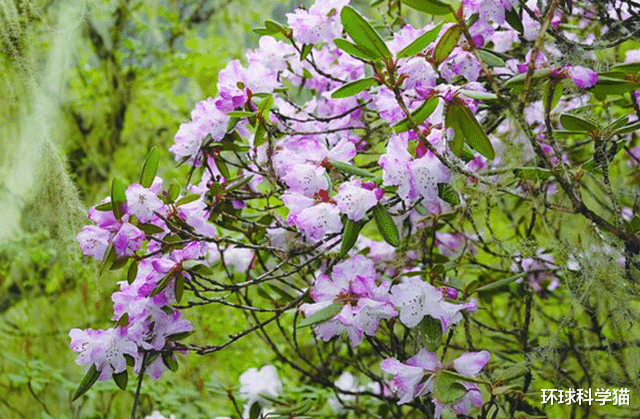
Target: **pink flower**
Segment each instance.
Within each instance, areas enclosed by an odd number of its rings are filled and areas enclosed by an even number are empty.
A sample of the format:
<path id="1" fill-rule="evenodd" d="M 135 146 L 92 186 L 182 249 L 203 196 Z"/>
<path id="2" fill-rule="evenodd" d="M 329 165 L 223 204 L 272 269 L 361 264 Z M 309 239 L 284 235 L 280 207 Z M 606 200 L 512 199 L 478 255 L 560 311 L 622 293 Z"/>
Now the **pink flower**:
<path id="1" fill-rule="evenodd" d="M 102 261 L 110 244 L 111 234 L 109 231 L 95 226 L 84 226 L 76 238 L 79 243 L 82 250 L 83 254 L 93 256 L 97 261 Z"/>
<path id="2" fill-rule="evenodd" d="M 125 221 L 113 239 L 113 243 L 115 250 L 117 256 L 132 256 L 141 246 L 143 241 L 146 237 L 144 232 L 135 226 Z"/>
<path id="3" fill-rule="evenodd" d="M 162 201 L 157 197 L 155 193 L 139 184 L 131 184 L 126 191 L 127 205 L 127 213 L 135 216 L 140 222 L 145 223 L 151 222 L 152 218 L 156 218 L 155 212 L 162 212 L 164 205 Z"/>
<path id="4" fill-rule="evenodd" d="M 362 187 L 361 183 L 357 180 L 353 180 L 340 185 L 339 192 L 334 198 L 340 211 L 353 221 L 361 221 L 365 216 L 367 211 L 378 203 L 376 192 L 372 190 L 368 190 Z"/>
<path id="5" fill-rule="evenodd" d="M 123 372 L 126 367 L 125 353 L 126 354 L 136 358 L 138 354 L 138 349 L 136 345 L 126 337 L 126 329 L 123 328 L 100 330 L 87 329 L 83 330 L 75 328 L 70 331 L 71 343 L 70 345 L 71 349 L 79 354 L 75 362 L 80 365 L 95 365 L 100 374 L 99 379 L 105 380 L 116 374 Z"/>
<path id="6" fill-rule="evenodd" d="M 568 72 L 574 83 L 577 87 L 582 88 L 589 88 L 596 84 L 598 78 L 598 74 L 594 71 L 588 68 L 580 66 L 572 66 L 568 68 Z"/>

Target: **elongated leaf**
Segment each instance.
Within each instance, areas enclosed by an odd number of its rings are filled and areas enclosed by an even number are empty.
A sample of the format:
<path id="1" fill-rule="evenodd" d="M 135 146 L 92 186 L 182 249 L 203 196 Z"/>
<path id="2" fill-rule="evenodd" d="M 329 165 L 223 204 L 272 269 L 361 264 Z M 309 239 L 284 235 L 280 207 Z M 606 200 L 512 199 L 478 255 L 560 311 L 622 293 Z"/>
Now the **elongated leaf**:
<path id="1" fill-rule="evenodd" d="M 498 100 L 498 96 L 496 94 L 489 92 L 485 92 L 463 89 L 462 88 L 459 92 L 470 98 L 483 101 L 494 101 Z"/>
<path id="2" fill-rule="evenodd" d="M 251 29 L 253 32 L 261 36 L 265 36 L 277 34 L 279 32 L 278 31 L 264 27 L 259 27 Z"/>
<path id="3" fill-rule="evenodd" d="M 442 324 L 440 320 L 434 318 L 427 314 L 419 324 L 420 330 L 422 333 L 423 343 L 427 350 L 431 352 L 435 352 L 438 348 L 442 342 Z"/>
<path id="4" fill-rule="evenodd" d="M 249 419 L 259 419 L 261 415 L 262 410 L 261 406 L 258 402 L 254 402 L 251 406 L 250 408 L 249 415 Z"/>
<path id="5" fill-rule="evenodd" d="M 589 121 L 573 115 L 567 114 L 561 114 L 560 119 L 561 125 L 567 130 L 573 131 L 588 132 L 598 132 L 599 128 L 594 124 Z"/>
<path id="6" fill-rule="evenodd" d="M 182 299 L 184 293 L 185 283 L 185 279 L 182 275 L 178 275 L 176 276 L 175 285 L 175 297 L 177 302 L 180 303 Z"/>
<path id="7" fill-rule="evenodd" d="M 110 202 L 105 202 L 107 203 L 100 204 L 96 206 L 95 205 L 95 210 L 100 211 L 106 212 L 107 211 L 112 211 L 112 203 Z"/>
<path id="8" fill-rule="evenodd" d="M 386 242 L 395 247 L 399 246 L 400 242 L 400 238 L 398 229 L 392 217 L 386 209 L 381 205 L 379 204 L 373 207 L 373 213 L 375 222 L 378 230 Z"/>
<path id="9" fill-rule="evenodd" d="M 439 100 L 437 96 L 433 96 L 424 102 L 417 108 L 411 113 L 411 119 L 418 125 L 422 124 L 433 112 L 436 108 Z M 393 130 L 398 133 L 404 132 L 412 129 L 411 122 L 406 118 L 398 122 L 395 126 L 394 124 Z"/>
<path id="10" fill-rule="evenodd" d="M 449 145 L 451 150 L 455 155 L 459 157 L 463 155 L 464 141 L 464 134 L 460 126 L 460 122 L 462 118 L 460 115 L 460 107 L 448 105 L 445 109 L 445 127 L 448 129 L 452 129 L 454 133 L 454 138 L 449 141 Z"/>
<path id="11" fill-rule="evenodd" d="M 564 81 L 560 80 L 554 83 L 550 80 L 544 84 L 543 91 L 543 105 L 546 109 L 549 100 L 551 101 L 549 105 L 551 107 L 548 109 L 553 110 L 557 105 L 562 95 L 563 89 L 563 82 Z M 549 95 L 552 95 L 550 100 L 549 96 Z"/>
<path id="12" fill-rule="evenodd" d="M 273 33 L 280 33 L 285 32 L 285 30 L 283 26 L 277 22 L 276 22 L 272 20 L 266 20 L 264 23 L 266 29 L 273 31 L 275 32 Z"/>
<path id="13" fill-rule="evenodd" d="M 137 227 L 141 230 L 146 234 L 150 235 L 163 233 L 165 230 L 162 228 L 156 225 L 149 223 L 139 223 Z"/>
<path id="14" fill-rule="evenodd" d="M 616 131 L 616 134 L 624 134 L 634 132 L 638 130 L 640 130 L 640 121 L 636 121 Z"/>
<path id="15" fill-rule="evenodd" d="M 451 104 L 450 106 L 459 108 L 458 114 L 461 119 L 459 122 L 459 129 L 461 129 L 467 143 L 472 148 L 488 159 L 491 160 L 495 158 L 495 153 L 492 145 L 488 137 L 485 132 L 469 109 L 463 105 L 459 105 Z"/>
<path id="16" fill-rule="evenodd" d="M 226 179 L 230 178 L 231 176 L 228 168 L 224 160 L 218 155 L 217 155 L 215 156 L 214 157 L 214 161 L 217 168 L 221 175 Z"/>
<path id="17" fill-rule="evenodd" d="M 348 219 L 346 220 L 342 238 L 341 247 L 339 255 L 342 259 L 346 255 L 356 242 L 360 232 L 365 224 L 363 221 L 357 222 Z"/>
<path id="18" fill-rule="evenodd" d="M 142 168 L 140 176 L 140 183 L 143 187 L 148 188 L 152 185 L 156 175 L 158 166 L 159 153 L 156 147 L 153 147 L 148 154 Z"/>
<path id="19" fill-rule="evenodd" d="M 116 178 L 112 181 L 111 198 L 112 210 L 115 216 L 119 221 L 124 214 L 124 205 L 126 204 L 126 200 L 125 187 L 122 181 Z"/>
<path id="20" fill-rule="evenodd" d="M 305 318 L 298 323 L 297 327 L 300 328 L 309 326 L 326 321 L 334 317 L 342 311 L 343 305 L 341 304 L 334 303 Z"/>
<path id="21" fill-rule="evenodd" d="M 258 107 L 257 111 L 264 116 L 265 113 L 268 113 L 274 104 L 274 99 L 273 95 L 268 95 L 267 97 L 262 100 L 258 106 Z"/>
<path id="22" fill-rule="evenodd" d="M 375 60 L 378 58 L 376 54 L 367 50 L 363 49 L 356 45 L 346 40 L 339 38 L 333 40 L 336 47 L 345 52 L 357 58 L 360 58 L 366 60 Z"/>
<path id="23" fill-rule="evenodd" d="M 339 161 L 334 160 L 330 160 L 329 163 L 334 167 L 340 171 L 346 174 L 351 175 L 356 175 L 361 177 L 370 178 L 374 178 L 375 174 L 350 164 Z"/>
<path id="24" fill-rule="evenodd" d="M 227 115 L 233 118 L 242 118 L 254 116 L 254 114 L 253 112 L 243 111 L 231 111 L 227 113 Z"/>
<path id="25" fill-rule="evenodd" d="M 518 168 L 513 170 L 514 175 L 520 179 L 529 180 L 537 180 L 535 179 L 546 180 L 552 175 L 551 170 L 537 167 L 524 167 L 522 168 Z"/>
<path id="26" fill-rule="evenodd" d="M 505 19 L 510 26 L 517 31 L 522 34 L 524 33 L 524 28 L 520 14 L 517 9 L 513 7 L 509 10 L 505 10 Z"/>
<path id="27" fill-rule="evenodd" d="M 403 4 L 405 4 L 410 7 L 424 13 L 434 15 L 445 15 L 453 11 L 451 7 L 447 4 L 441 1 L 437 0 L 401 0 Z"/>
<path id="28" fill-rule="evenodd" d="M 97 369 L 95 365 L 92 365 L 85 375 L 83 379 L 72 397 L 72 401 L 76 400 L 89 390 L 94 383 L 99 379 L 100 373 Z"/>
<path id="29" fill-rule="evenodd" d="M 127 272 L 127 283 L 132 284 L 137 276 L 139 263 L 137 260 L 133 260 L 130 265 Z"/>
<path id="30" fill-rule="evenodd" d="M 605 128 L 605 131 L 612 133 L 624 126 L 628 123 L 629 119 L 630 118 L 626 115 L 619 118 L 615 121 L 613 122 Z"/>
<path id="31" fill-rule="evenodd" d="M 173 203 L 178 197 L 180 193 L 180 186 L 176 183 L 172 183 L 169 187 L 167 197 L 169 201 L 169 202 Z"/>
<path id="32" fill-rule="evenodd" d="M 623 79 L 601 76 L 599 75 L 597 83 L 589 90 L 598 97 L 603 97 L 607 95 L 617 95 L 626 93 L 637 90 L 640 90 L 640 84 Z"/>
<path id="33" fill-rule="evenodd" d="M 176 207 L 178 206 L 185 205 L 194 201 L 195 201 L 201 197 L 201 195 L 195 194 L 191 194 L 184 196 L 176 201 L 175 205 Z"/>
<path id="34" fill-rule="evenodd" d="M 443 404 L 449 404 L 462 398 L 467 392 L 466 388 L 460 383 L 458 379 L 447 374 L 443 374 L 442 372 L 437 374 L 434 381 L 434 387 L 433 394 L 438 401 Z"/>
<path id="35" fill-rule="evenodd" d="M 442 22 L 441 24 L 430 30 L 417 38 L 397 54 L 397 58 L 404 58 L 413 56 L 421 52 L 430 44 L 436 39 L 443 25 Z"/>
<path id="36" fill-rule="evenodd" d="M 513 77 L 505 82 L 504 86 L 510 88 L 515 91 L 519 91 L 523 90 L 524 85 L 526 78 L 526 73 L 522 73 Z M 532 84 L 548 77 L 552 70 L 549 68 L 542 69 L 536 70 L 532 73 L 531 80 Z"/>
<path id="37" fill-rule="evenodd" d="M 434 49 L 433 56 L 433 60 L 436 65 L 438 65 L 444 61 L 450 54 L 457 45 L 459 38 L 463 31 L 462 26 L 458 25 L 453 26 L 449 27 L 439 40 Z"/>
<path id="38" fill-rule="evenodd" d="M 494 67 L 505 67 L 506 65 L 505 61 L 500 57 L 494 53 L 490 51 L 483 49 L 478 49 L 478 53 L 484 62 L 488 65 Z"/>
<path id="39" fill-rule="evenodd" d="M 304 61 L 306 59 L 313 49 L 313 45 L 311 44 L 304 44 L 301 50 L 300 61 Z"/>
<path id="40" fill-rule="evenodd" d="M 255 132 L 253 144 L 256 147 L 261 145 L 265 143 L 267 138 L 267 132 L 265 127 L 263 123 L 258 123 Z"/>
<path id="41" fill-rule="evenodd" d="M 367 89 L 375 84 L 376 80 L 372 77 L 368 77 L 359 80 L 344 84 L 332 93 L 331 97 L 335 99 L 341 98 L 345 98 L 353 96 Z"/>
<path id="42" fill-rule="evenodd" d="M 126 390 L 128 381 L 128 372 L 126 368 L 125 370 L 120 373 L 112 375 L 114 381 L 118 387 L 122 390 Z"/>
<path id="43" fill-rule="evenodd" d="M 484 292 L 494 290 L 500 288 L 509 284 L 521 278 L 526 274 L 522 273 L 506 278 L 505 278 L 489 283 L 474 290 L 474 292 Z"/>
<path id="44" fill-rule="evenodd" d="M 631 62 L 633 63 L 629 63 L 617 64 L 611 67 L 610 71 L 620 72 L 626 74 L 636 74 L 640 73 L 640 62 Z"/>
<path id="45" fill-rule="evenodd" d="M 385 43 L 375 29 L 354 9 L 349 6 L 345 6 L 342 10 L 340 15 L 343 28 L 360 48 L 373 53 L 377 58 L 388 57 L 392 57 L 391 53 Z"/>
<path id="46" fill-rule="evenodd" d="M 458 194 L 454 188 L 450 184 L 446 183 L 437 183 L 438 191 L 438 196 L 444 201 L 454 206 L 460 205 L 460 199 Z"/>
<path id="47" fill-rule="evenodd" d="M 167 352 L 162 352 L 162 360 L 166 367 L 173 372 L 177 371 L 179 367 L 176 358 L 175 360 L 173 356 L 171 353 Z"/>

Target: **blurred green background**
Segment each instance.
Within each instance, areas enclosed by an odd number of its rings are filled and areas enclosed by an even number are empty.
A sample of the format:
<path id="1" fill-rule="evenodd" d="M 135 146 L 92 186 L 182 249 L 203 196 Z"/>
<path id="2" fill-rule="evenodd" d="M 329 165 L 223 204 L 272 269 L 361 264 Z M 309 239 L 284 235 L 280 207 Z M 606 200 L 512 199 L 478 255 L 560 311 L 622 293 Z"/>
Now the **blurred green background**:
<path id="1" fill-rule="evenodd" d="M 86 209 L 105 197 L 113 176 L 133 181 L 138 177 L 141 163 L 152 146 L 159 147 L 163 161 L 159 174 L 166 179 L 185 179 L 167 150 L 180 123 L 186 121 L 195 103 L 215 94 L 217 73 L 232 59 L 242 58 L 244 49 L 257 45 L 258 36 L 251 31 L 266 19 L 286 21 L 285 13 L 306 2 L 270 0 L 116 0 L 112 1 L 0 0 L 0 353 L 0 418 L 128 418 L 133 400 L 132 391 L 121 392 L 111 380 L 97 384 L 83 399 L 72 404 L 69 397 L 85 373 L 75 362 L 75 355 L 69 348 L 69 328 L 110 328 L 111 294 L 123 273 L 98 275 L 96 263 L 82 256 L 74 238 L 86 219 Z M 242 370 L 270 362 L 269 350 L 250 336 L 222 353 L 203 358 L 192 355 L 182 359 L 180 370 L 155 382 L 146 380 L 140 413 L 149 414 L 154 410 L 179 417 L 208 418 L 228 414 L 229 400 L 212 392 L 207 383 L 235 384 Z M 232 330 L 243 330 L 245 321 L 215 306 L 188 314 L 198 331 L 195 339 L 212 343 L 221 341 Z"/>

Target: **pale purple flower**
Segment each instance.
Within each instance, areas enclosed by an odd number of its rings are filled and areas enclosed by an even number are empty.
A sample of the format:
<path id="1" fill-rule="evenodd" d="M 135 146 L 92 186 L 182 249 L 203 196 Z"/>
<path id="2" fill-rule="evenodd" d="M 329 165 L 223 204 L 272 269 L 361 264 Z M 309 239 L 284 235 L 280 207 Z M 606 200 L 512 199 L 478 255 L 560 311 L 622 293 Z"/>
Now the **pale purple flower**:
<path id="1" fill-rule="evenodd" d="M 597 73 L 591 69 L 585 67 L 579 66 L 572 66 L 568 68 L 568 72 L 573 82 L 577 87 L 582 88 L 589 88 L 596 84 L 598 77 Z"/>
<path id="2" fill-rule="evenodd" d="M 443 368 L 435 352 L 429 352 L 423 348 L 413 357 L 408 359 L 404 364 L 394 358 L 388 358 L 382 361 L 380 366 L 383 371 L 394 376 L 391 386 L 400 397 L 398 405 L 404 404 L 411 401 L 415 398 L 423 395 L 430 391 L 430 381 L 424 382 L 425 376 L 430 375 Z"/>
<path id="3" fill-rule="evenodd" d="M 113 238 L 113 244 L 117 256 L 132 256 L 141 246 L 143 241 L 146 237 L 144 232 L 132 224 L 125 222 Z"/>
<path id="4" fill-rule="evenodd" d="M 84 226 L 77 236 L 76 239 L 79 243 L 82 250 L 83 254 L 92 256 L 97 260 L 102 261 L 110 244 L 111 232 L 96 226 Z"/>
<path id="5" fill-rule="evenodd" d="M 79 354 L 75 361 L 79 365 L 95 365 L 100 374 L 99 379 L 105 380 L 116 374 L 123 372 L 126 368 L 126 363 L 125 354 L 135 357 L 138 355 L 138 349 L 134 342 L 126 338 L 126 328 L 114 328 L 103 330 L 88 329 L 84 330 L 73 328 L 69 333 L 71 340 L 70 348 Z"/>
<path id="6" fill-rule="evenodd" d="M 340 185 L 338 194 L 334 198 L 340 211 L 353 221 L 361 221 L 365 216 L 367 211 L 378 203 L 378 200 L 374 191 L 363 188 L 361 182 L 357 180 L 345 182 Z"/>
<path id="7" fill-rule="evenodd" d="M 126 191 L 127 205 L 127 213 L 136 217 L 141 223 L 149 223 L 156 217 L 155 212 L 163 212 L 164 204 L 157 196 L 155 193 L 139 184 L 136 183 L 129 186 Z"/>

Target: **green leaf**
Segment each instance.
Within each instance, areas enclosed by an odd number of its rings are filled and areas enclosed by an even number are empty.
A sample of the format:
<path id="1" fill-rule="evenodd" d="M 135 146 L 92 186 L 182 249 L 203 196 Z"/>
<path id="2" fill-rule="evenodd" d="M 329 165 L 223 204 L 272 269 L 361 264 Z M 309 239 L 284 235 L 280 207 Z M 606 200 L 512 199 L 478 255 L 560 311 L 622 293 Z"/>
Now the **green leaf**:
<path id="1" fill-rule="evenodd" d="M 489 92 L 485 92 L 463 89 L 462 88 L 459 92 L 470 98 L 483 101 L 494 101 L 498 100 L 498 96 L 496 94 Z"/>
<path id="2" fill-rule="evenodd" d="M 613 133 L 617 130 L 624 126 L 628 123 L 629 117 L 626 115 L 619 118 L 615 121 L 613 122 L 604 129 L 604 131 L 611 133 Z"/>
<path id="3" fill-rule="evenodd" d="M 594 124 L 584 119 L 578 117 L 574 115 L 566 114 L 562 114 L 560 117 L 560 122 L 563 127 L 567 130 L 571 131 L 588 132 L 598 132 L 599 128 Z"/>
<path id="4" fill-rule="evenodd" d="M 411 113 L 411 118 L 415 124 L 419 126 L 421 124 L 431 115 L 436 108 L 439 100 L 437 96 L 433 96 L 424 102 L 417 108 Z M 412 125 L 408 118 L 405 118 L 393 126 L 393 130 L 397 133 L 401 133 L 412 129 Z"/>
<path id="5" fill-rule="evenodd" d="M 265 27 L 256 27 L 258 28 L 253 28 L 252 31 L 258 35 L 263 36 L 273 35 L 279 32 L 269 29 Z"/>
<path id="6" fill-rule="evenodd" d="M 442 325 L 441 321 L 432 317 L 428 315 L 421 320 L 419 327 L 422 333 L 423 343 L 427 350 L 431 352 L 435 352 L 442 343 Z"/>
<path id="7" fill-rule="evenodd" d="M 640 232 L 640 216 L 636 215 L 634 215 L 634 216 L 629 223 L 630 228 L 632 233 L 636 233 Z"/>
<path id="8" fill-rule="evenodd" d="M 201 197 L 201 195 L 195 194 L 191 194 L 184 196 L 175 202 L 175 207 L 187 204 L 192 202 L 195 201 Z"/>
<path id="9" fill-rule="evenodd" d="M 138 272 L 138 267 L 139 263 L 137 260 L 133 260 L 130 265 L 127 272 L 127 281 L 130 285 L 134 282 Z"/>
<path id="10" fill-rule="evenodd" d="M 376 83 L 376 79 L 372 77 L 368 77 L 362 79 L 344 84 L 332 93 L 331 97 L 335 99 L 351 97 L 367 89 Z"/>
<path id="11" fill-rule="evenodd" d="M 162 360 L 166 367 L 173 372 L 177 371 L 179 366 L 178 365 L 177 360 L 173 357 L 171 353 L 167 352 L 162 352 L 161 357 L 162 355 Z"/>
<path id="12" fill-rule="evenodd" d="M 241 188 L 250 182 L 254 177 L 254 175 L 252 175 L 244 177 L 237 182 L 232 184 L 226 188 L 227 193 L 228 192 L 232 192 L 233 191 Z"/>
<path id="13" fill-rule="evenodd" d="M 450 54 L 457 45 L 460 36 L 463 32 L 463 27 L 459 25 L 455 25 L 450 27 L 449 27 L 439 40 L 434 49 L 433 56 L 433 60 L 436 65 L 438 65 L 444 61 Z"/>
<path id="14" fill-rule="evenodd" d="M 281 300 L 285 302 L 289 302 L 295 300 L 295 297 L 282 288 L 276 285 L 271 283 L 267 283 L 267 286 L 281 297 Z"/>
<path id="15" fill-rule="evenodd" d="M 249 419 L 259 419 L 262 409 L 259 403 L 255 402 L 251 405 L 249 413 Z"/>
<path id="16" fill-rule="evenodd" d="M 297 327 L 300 328 L 310 326 L 315 324 L 324 322 L 334 317 L 342 311 L 343 304 L 334 303 L 305 318 L 298 323 Z"/>
<path id="17" fill-rule="evenodd" d="M 128 326 L 129 322 L 129 317 L 128 313 L 124 313 L 118 320 L 116 323 L 116 327 L 124 327 Z"/>
<path id="18" fill-rule="evenodd" d="M 148 188 L 151 186 L 155 178 L 157 172 L 159 156 L 159 153 L 156 147 L 153 147 L 148 154 L 142 168 L 140 176 L 140 183 L 143 187 Z"/>
<path id="19" fill-rule="evenodd" d="M 445 3 L 438 0 L 400 0 L 405 4 L 410 7 L 414 9 L 427 14 L 436 15 L 445 15 L 453 11 L 452 7 Z"/>
<path id="20" fill-rule="evenodd" d="M 242 118 L 254 116 L 254 114 L 253 112 L 241 111 L 231 111 L 227 113 L 227 115 L 233 118 Z"/>
<path id="21" fill-rule="evenodd" d="M 421 52 L 430 44 L 436 39 L 444 23 L 441 24 L 430 30 L 417 38 L 397 54 L 397 58 L 405 58 L 413 56 Z"/>
<path id="22" fill-rule="evenodd" d="M 466 395 L 467 391 L 463 384 L 461 384 L 457 378 L 445 373 L 445 371 L 442 371 L 435 375 L 433 394 L 438 401 L 443 404 L 449 404 L 460 399 Z"/>
<path id="23" fill-rule="evenodd" d="M 333 160 L 328 161 L 330 162 L 331 166 L 346 174 L 351 175 L 356 175 L 361 177 L 370 178 L 374 178 L 375 174 L 363 169 L 357 167 L 353 165 L 339 161 Z"/>
<path id="24" fill-rule="evenodd" d="M 185 278 L 181 275 L 177 275 L 175 282 L 175 297 L 177 302 L 180 303 L 182 299 L 184 293 L 185 283 Z"/>
<path id="25" fill-rule="evenodd" d="M 498 280 L 485 285 L 478 288 L 473 291 L 476 292 L 484 292 L 494 290 L 500 288 L 509 284 L 521 278 L 527 274 L 525 273 L 521 273 L 516 275 Z"/>
<path id="26" fill-rule="evenodd" d="M 353 246 L 356 242 L 360 232 L 362 229 L 365 223 L 364 221 L 356 222 L 348 219 L 345 223 L 339 256 L 341 258 L 345 257 L 349 251 Z"/>
<path id="27" fill-rule="evenodd" d="M 557 105 L 562 96 L 563 90 L 563 82 L 564 81 L 560 80 L 554 83 L 550 80 L 544 84 L 543 91 L 543 105 L 546 109 L 547 105 L 549 102 L 549 95 L 552 94 L 549 109 L 553 110 Z M 551 90 L 553 85 L 553 91 Z"/>
<path id="28" fill-rule="evenodd" d="M 337 48 L 357 58 L 365 60 L 378 60 L 376 54 L 361 48 L 359 46 L 341 38 L 337 38 L 333 40 Z"/>
<path id="29" fill-rule="evenodd" d="M 269 112 L 273 106 L 274 104 L 274 99 L 273 95 L 269 95 L 263 99 L 258 106 L 258 110 L 257 108 L 258 113 L 264 116 L 264 114 Z"/>
<path id="30" fill-rule="evenodd" d="M 259 146 L 265 143 L 267 138 L 267 132 L 265 127 L 263 123 L 259 122 L 261 123 L 258 123 L 256 128 L 254 138 L 254 143 L 253 141 L 254 147 L 255 147 Z"/>
<path id="31" fill-rule="evenodd" d="M 450 108 L 458 108 L 457 114 L 459 118 L 458 125 L 458 129 L 461 130 L 468 145 L 485 157 L 490 160 L 494 159 L 495 155 L 493 147 L 488 137 L 485 132 L 469 109 L 464 105 L 450 104 Z"/>
<path id="32" fill-rule="evenodd" d="M 610 71 L 620 72 L 626 74 L 636 74 L 640 73 L 640 62 L 634 62 L 630 63 L 627 63 L 617 64 L 611 67 Z"/>
<path id="33" fill-rule="evenodd" d="M 522 91 L 524 87 L 524 83 L 526 79 L 526 72 L 517 75 L 513 77 L 505 82 L 504 86 L 512 89 L 515 91 Z M 546 78 L 550 75 L 552 70 L 549 68 L 543 68 L 545 69 L 534 70 L 531 77 L 531 85 L 540 80 Z"/>
<path id="34" fill-rule="evenodd" d="M 95 365 L 92 365 L 85 375 L 82 381 L 76 390 L 72 398 L 72 402 L 76 400 L 90 389 L 93 384 L 99 379 L 100 373 L 97 369 Z"/>
<path id="35" fill-rule="evenodd" d="M 446 183 L 437 183 L 438 191 L 438 196 L 444 201 L 452 205 L 452 206 L 456 206 L 460 204 L 460 199 L 458 194 L 454 188 L 450 184 Z"/>
<path id="36" fill-rule="evenodd" d="M 454 137 L 449 143 L 450 148 L 455 155 L 459 157 L 463 156 L 464 144 L 464 134 L 460 126 L 461 115 L 459 115 L 461 112 L 459 106 L 450 106 L 445 107 L 445 126 L 447 129 L 451 128 L 454 132 Z"/>
<path id="37" fill-rule="evenodd" d="M 520 14 L 514 6 L 509 10 L 505 10 L 505 19 L 510 26 L 517 31 L 522 34 L 524 33 L 524 28 Z"/>
<path id="38" fill-rule="evenodd" d="M 300 61 L 304 61 L 306 59 L 313 49 L 313 45 L 311 44 L 304 44 L 301 50 Z"/>
<path id="39" fill-rule="evenodd" d="M 169 188 L 167 197 L 171 203 L 175 202 L 175 201 L 178 197 L 180 193 L 180 189 L 181 189 L 179 185 L 175 183 L 172 183 Z"/>
<path id="40" fill-rule="evenodd" d="M 495 67 L 505 67 L 506 65 L 505 61 L 500 57 L 494 53 L 485 49 L 478 49 L 477 51 L 483 62 L 490 66 Z"/>
<path id="41" fill-rule="evenodd" d="M 100 211 L 106 212 L 107 211 L 112 211 L 112 204 L 111 202 L 108 202 L 95 206 L 95 210 Z"/>
<path id="42" fill-rule="evenodd" d="M 150 235 L 164 233 L 165 231 L 164 229 L 158 226 L 151 223 L 139 223 L 137 227 L 141 230 L 146 234 Z"/>
<path id="43" fill-rule="evenodd" d="M 214 161 L 217 168 L 221 175 L 226 179 L 230 178 L 232 176 L 231 175 L 227 166 L 225 162 L 219 155 L 215 155 L 214 157 Z"/>
<path id="44" fill-rule="evenodd" d="M 282 33 L 286 32 L 285 28 L 279 23 L 272 20 L 266 20 L 264 23 L 266 29 L 273 31 L 275 32 L 273 33 Z"/>
<path id="45" fill-rule="evenodd" d="M 529 180 L 545 180 L 552 176 L 551 170 L 537 167 L 523 167 L 519 168 L 513 170 L 514 175 L 520 179 Z"/>
<path id="46" fill-rule="evenodd" d="M 183 332 L 174 334 L 167 336 L 166 340 L 178 341 L 186 338 L 190 336 L 194 333 L 194 331 L 191 331 L 187 332 Z"/>
<path id="47" fill-rule="evenodd" d="M 625 134 L 633 132 L 640 130 L 640 121 L 636 121 L 632 123 L 623 127 L 615 132 L 615 134 Z"/>
<path id="48" fill-rule="evenodd" d="M 116 270 L 121 268 L 125 266 L 128 262 L 129 258 L 127 257 L 122 257 L 120 258 L 116 258 L 113 262 L 109 268 L 109 270 Z"/>
<path id="49" fill-rule="evenodd" d="M 398 229 L 392 217 L 386 209 L 386 208 L 379 204 L 373 207 L 373 213 L 375 222 L 378 230 L 386 242 L 395 247 L 399 246 L 400 242 L 400 238 Z"/>
<path id="50" fill-rule="evenodd" d="M 153 297 L 163 291 L 168 285 L 175 275 L 175 273 L 170 273 L 162 279 L 150 293 L 150 297 Z"/>
<path id="51" fill-rule="evenodd" d="M 589 90 L 598 97 L 604 97 L 607 95 L 617 95 L 631 92 L 636 90 L 640 90 L 640 84 L 626 80 L 610 77 L 603 76 L 599 75 L 597 83 Z"/>
<path id="52" fill-rule="evenodd" d="M 120 220 L 124 214 L 124 208 L 123 208 L 126 203 L 126 199 L 125 188 L 123 182 L 116 178 L 114 178 L 112 183 L 111 196 L 112 211 L 113 211 L 115 217 Z"/>
<path id="53" fill-rule="evenodd" d="M 115 374 L 112 376 L 114 381 L 118 387 L 122 390 L 126 390 L 128 381 L 128 373 L 127 368 L 120 373 Z"/>
<path id="54" fill-rule="evenodd" d="M 349 6 L 344 6 L 340 15 L 343 27 L 346 32 L 360 48 L 372 53 L 378 58 L 387 57 L 391 59 L 392 55 L 385 43 L 377 32 L 357 11 Z"/>

